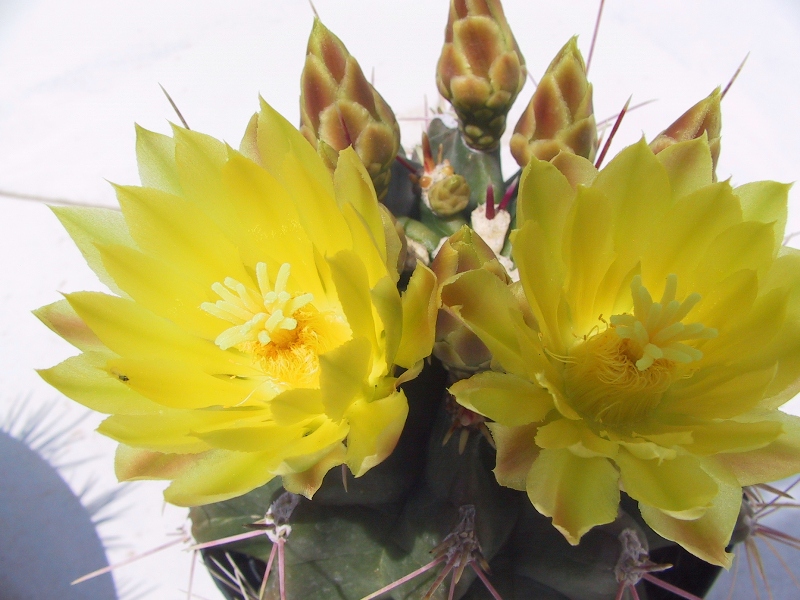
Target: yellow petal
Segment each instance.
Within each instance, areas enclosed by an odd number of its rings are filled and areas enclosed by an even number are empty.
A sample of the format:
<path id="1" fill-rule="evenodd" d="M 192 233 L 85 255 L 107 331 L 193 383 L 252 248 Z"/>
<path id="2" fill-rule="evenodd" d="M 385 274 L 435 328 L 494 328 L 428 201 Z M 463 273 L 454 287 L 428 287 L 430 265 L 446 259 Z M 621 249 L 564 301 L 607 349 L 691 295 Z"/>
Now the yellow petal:
<path id="1" fill-rule="evenodd" d="M 435 292 L 437 284 L 436 275 L 428 268 L 418 262 L 402 298 L 402 333 L 398 349 L 394 359 L 395 364 L 408 369 L 420 360 L 430 355 L 434 343 L 437 308 Z"/>
<path id="2" fill-rule="evenodd" d="M 154 188 L 173 194 L 180 195 L 182 191 L 175 158 L 175 142 L 173 138 L 153 132 L 136 125 L 136 154 L 140 178 L 143 186 Z"/>
<path id="3" fill-rule="evenodd" d="M 223 501 L 241 495 L 265 484 L 275 476 L 271 470 L 273 466 L 268 453 L 258 452 L 239 452 L 224 450 L 212 450 L 198 457 L 191 469 L 184 469 L 164 492 L 165 500 L 178 506 L 195 506 Z"/>
<path id="4" fill-rule="evenodd" d="M 118 211 L 110 209 L 67 207 L 50 207 L 75 243 L 92 270 L 96 273 L 101 282 L 114 292 L 122 296 L 127 296 L 116 284 L 103 265 L 96 244 L 118 244 L 136 248 L 135 244 L 129 233 L 127 225 L 122 214 Z"/>
<path id="5" fill-rule="evenodd" d="M 537 222 L 544 233 L 552 253 L 556 255 L 560 252 L 563 230 L 575 192 L 565 177 L 554 165 L 533 157 L 524 170 L 520 180 L 517 204 L 517 223 L 520 228 L 529 220 Z"/>
<path id="6" fill-rule="evenodd" d="M 547 449 L 541 451 L 531 467 L 526 484 L 528 495 L 535 508 L 543 515 L 553 518 L 553 524 L 565 537 L 570 544 L 577 545 L 581 537 L 594 526 L 609 523 L 616 520 L 619 502 L 618 472 L 606 458 L 581 458 L 568 450 Z"/>
<path id="7" fill-rule="evenodd" d="M 732 483 L 717 479 L 718 492 L 711 504 L 700 518 L 692 520 L 682 520 L 669 515 L 651 506 L 640 504 L 640 511 L 647 524 L 657 533 L 664 538 L 675 541 L 692 553 L 707 562 L 729 568 L 734 556 L 726 552 L 740 509 L 742 498 L 741 487 Z"/>
<path id="8" fill-rule="evenodd" d="M 323 394 L 323 402 L 325 409 L 325 414 L 333 420 L 339 420 L 354 401 L 365 393 L 365 386 L 371 365 L 372 348 L 369 341 L 363 337 L 357 337 L 320 356 L 320 388 Z"/>
<path id="9" fill-rule="evenodd" d="M 404 393 L 401 389 L 384 398 L 368 402 L 361 400 L 354 402 L 347 411 L 347 419 L 351 425 L 347 440 L 347 451 L 346 462 L 352 473 L 359 477 L 389 456 L 394 449 L 402 432 L 408 412 L 408 404 Z"/>
<path id="10" fill-rule="evenodd" d="M 366 268 L 369 278 L 369 284 L 372 288 L 380 280 L 389 274 L 385 260 L 385 244 L 380 248 L 363 218 L 351 204 L 347 203 L 341 209 L 352 237 L 353 245 L 352 250 L 360 257 Z"/>
<path id="11" fill-rule="evenodd" d="M 621 252 L 626 252 L 634 255 L 640 253 L 641 249 L 650 243 L 652 234 L 661 226 L 661 221 L 672 201 L 670 185 L 666 171 L 642 137 L 639 142 L 624 149 L 600 171 L 592 186 L 606 195 L 612 203 L 615 223 L 615 246 Z"/>
<path id="12" fill-rule="evenodd" d="M 715 460 L 733 473 L 740 485 L 744 486 L 780 480 L 800 472 L 800 418 L 782 413 L 778 411 L 770 412 L 770 417 L 781 423 L 784 433 L 775 441 L 765 447 L 747 452 L 724 454 L 716 455 Z"/>
<path id="13" fill-rule="evenodd" d="M 163 359 L 147 359 L 119 358 L 108 361 L 108 371 L 136 392 L 164 406 L 182 409 L 204 408 L 214 406 L 227 407 L 241 405 L 255 397 L 271 396 L 275 393 L 269 381 L 210 376 L 193 365 Z"/>
<path id="14" fill-rule="evenodd" d="M 315 298 L 325 298 L 315 267 L 314 251 L 312 240 L 293 204 L 289 191 L 271 174 L 239 154 L 231 151 L 230 159 L 221 167 L 222 195 L 216 200 L 228 206 L 228 218 L 234 243 L 249 249 L 246 253 L 242 251 L 242 259 L 253 269 L 258 262 L 265 262 L 270 273 L 276 273 L 284 261 L 291 264 L 290 290 L 314 294 Z"/>
<path id="15" fill-rule="evenodd" d="M 742 185 L 734 190 L 735 194 L 741 201 L 744 219 L 772 225 L 774 233 L 774 252 L 777 253 L 783 243 L 783 238 L 787 220 L 788 195 L 791 185 L 770 181 L 760 181 Z"/>
<path id="16" fill-rule="evenodd" d="M 534 423 L 516 427 L 506 427 L 498 423 L 487 423 L 497 448 L 496 465 L 494 471 L 497 480 L 500 485 L 521 491 L 525 491 L 527 476 L 534 461 L 538 456 L 540 451 L 534 440 L 540 423 Z"/>
<path id="17" fill-rule="evenodd" d="M 197 208 L 196 204 L 179 197 L 153 189 L 128 186 L 116 186 L 118 199 L 132 236 L 141 250 L 164 261 L 180 272 L 209 286 L 229 276 L 241 281 L 247 280 L 248 275 L 242 266 L 241 258 L 236 247 L 209 217 Z"/>
<path id="18" fill-rule="evenodd" d="M 173 360 L 196 365 L 209 374 L 258 375 L 247 359 L 234 353 L 220 350 L 213 342 L 190 335 L 168 321 L 153 314 L 132 301 L 94 292 L 79 292 L 66 296 L 71 306 L 108 348 L 119 355 L 132 358 Z"/>
<path id="19" fill-rule="evenodd" d="M 105 352 L 86 352 L 66 360 L 52 368 L 38 371 L 39 375 L 48 383 L 68 397 L 93 410 L 108 414 L 149 414 L 158 411 L 161 407 L 132 390 L 117 378 L 109 375 L 106 363 L 115 356 L 106 350 Z"/>
<path id="20" fill-rule="evenodd" d="M 740 270 L 747 269 L 756 271 L 760 278 L 764 276 L 771 264 L 773 255 L 774 233 L 772 224 L 764 224 L 751 221 L 745 221 L 729 228 L 716 237 L 701 256 L 699 263 L 688 283 L 689 288 L 702 294 L 710 285 L 721 281 Z"/>
<path id="21" fill-rule="evenodd" d="M 49 328 L 77 348 L 84 351 L 106 351 L 107 349 L 92 331 L 80 318 L 65 299 L 63 299 L 35 310 L 32 313 L 38 318 Z"/>
<path id="22" fill-rule="evenodd" d="M 323 253 L 332 254 L 349 247 L 350 237 L 341 213 L 336 202 L 332 178 L 317 153 L 299 131 L 262 100 L 258 126 L 258 145 L 261 158 L 266 169 L 286 187 L 306 230 Z"/>
<path id="23" fill-rule="evenodd" d="M 371 179 L 358 155 L 352 147 L 348 147 L 340 152 L 334 176 L 336 199 L 340 207 L 347 203 L 351 204 L 365 221 L 385 264 L 387 259 L 386 252 L 386 242 L 383 224 L 377 199 Z"/>
<path id="24" fill-rule="evenodd" d="M 386 364 L 396 364 L 396 355 L 402 340 L 403 332 L 403 307 L 400 295 L 393 279 L 389 277 L 385 277 L 374 286 L 370 293 L 372 301 L 382 323 L 385 336 L 383 341 Z M 423 341 L 423 345 L 427 342 Z"/>
<path id="25" fill-rule="evenodd" d="M 231 427 L 216 429 L 196 434 L 198 438 L 215 448 L 245 452 L 260 452 L 272 457 L 271 462 L 275 462 L 282 458 L 284 449 L 302 437 L 306 429 L 300 425 L 292 426 L 279 425 L 271 421 L 266 421 L 253 426 L 239 426 L 235 424 Z"/>
<path id="26" fill-rule="evenodd" d="M 507 285 L 487 270 L 479 269 L 457 275 L 444 284 L 441 290 L 441 301 L 446 308 L 462 319 L 490 350 L 494 358 L 507 371 L 523 377 L 527 375 L 526 363 L 521 353 L 515 329 L 515 322 L 509 313 L 516 309 L 516 300 Z"/>
<path id="27" fill-rule="evenodd" d="M 781 423 L 773 421 L 739 422 L 731 420 L 708 422 L 692 426 L 694 442 L 685 446 L 688 451 L 695 455 L 706 456 L 727 452 L 743 452 L 765 447 L 777 439 L 782 434 L 783 430 Z"/>
<path id="28" fill-rule="evenodd" d="M 576 189 L 579 185 L 586 186 L 590 186 L 597 176 L 598 171 L 592 162 L 584 157 L 572 152 L 562 150 L 549 162 L 554 166 L 563 174 L 573 188 Z"/>
<path id="29" fill-rule="evenodd" d="M 275 421 L 283 425 L 291 425 L 317 417 L 326 411 L 322 399 L 322 390 L 300 388 L 284 391 L 271 400 L 269 405 Z"/>
<path id="30" fill-rule="evenodd" d="M 675 416 L 691 416 L 703 419 L 718 419 L 731 418 L 742 414 L 758 406 L 775 374 L 774 366 L 747 372 L 743 372 L 737 367 L 718 366 L 713 368 L 701 369 L 690 378 L 675 382 L 664 395 L 656 413 L 668 420 Z"/>
<path id="31" fill-rule="evenodd" d="M 660 151 L 656 156 L 659 161 L 665 167 L 670 183 L 673 197 L 678 199 L 713 183 L 713 165 L 706 132 L 701 137 L 673 144 Z"/>
<path id="32" fill-rule="evenodd" d="M 518 376 L 487 371 L 460 381 L 451 387 L 450 391 L 461 405 L 473 411 L 483 415 L 507 427 L 512 427 L 540 421 L 554 408 L 552 398 L 546 390 Z"/>
<path id="33" fill-rule="evenodd" d="M 564 274 L 563 267 L 558 255 L 553 253 L 549 247 L 543 229 L 535 221 L 528 221 L 516 234 L 513 244 L 513 255 L 527 299 L 543 334 L 545 343 L 555 354 L 565 354 L 569 329 L 567 304 L 563 296 Z"/>
<path id="34" fill-rule="evenodd" d="M 306 471 L 322 460 L 338 445 L 343 441 L 348 434 L 350 427 L 346 420 L 336 422 L 326 419 L 314 430 L 284 449 L 284 459 L 279 469 L 279 474 L 284 475 L 288 473 L 297 473 Z"/>
<path id="35" fill-rule="evenodd" d="M 327 454 L 311 467 L 305 471 L 298 473 L 290 473 L 282 475 L 282 481 L 284 489 L 295 494 L 299 494 L 311 499 L 322 484 L 325 476 L 331 469 L 344 463 L 346 454 L 346 447 L 342 444 L 338 444 Z"/>
<path id="36" fill-rule="evenodd" d="M 191 469 L 203 454 L 174 454 L 158 452 L 132 447 L 121 444 L 116 449 L 114 465 L 115 473 L 119 481 L 131 481 L 149 479 L 173 479 L 186 470 Z"/>
<path id="37" fill-rule="evenodd" d="M 343 250 L 334 256 L 326 258 L 342 309 L 347 319 L 354 338 L 362 337 L 368 340 L 373 348 L 377 348 L 377 339 L 367 271 L 359 257 L 353 252 L 349 250 Z"/>
<path id="38" fill-rule="evenodd" d="M 584 422 L 567 419 L 558 419 L 539 428 L 536 437 L 536 444 L 543 449 L 568 449 L 577 456 L 588 458 L 595 457 L 614 458 L 618 452 L 618 444 L 595 435 Z"/>
<path id="39" fill-rule="evenodd" d="M 709 507 L 718 490 L 716 483 L 701 467 L 697 459 L 691 456 L 679 456 L 671 460 L 644 460 L 636 457 L 628 451 L 620 451 L 614 460 L 620 469 L 623 489 L 632 497 L 642 504 L 652 506 L 679 517 L 688 518 L 697 518 Z"/>
<path id="40" fill-rule="evenodd" d="M 109 273 L 130 296 L 135 301 L 155 314 L 168 319 L 190 333 L 214 340 L 230 324 L 215 317 L 200 308 L 203 302 L 215 302 L 219 297 L 212 291 L 211 284 L 203 284 L 188 278 L 168 264 L 129 247 L 117 245 L 110 246 L 98 245 L 103 263 Z"/>
<path id="41" fill-rule="evenodd" d="M 564 250 L 566 265 L 565 297 L 571 308 L 573 332 L 578 337 L 588 334 L 591 329 L 599 325 L 598 317 L 600 313 L 595 314 L 594 308 L 597 289 L 612 263 L 616 255 L 613 245 L 612 213 L 610 201 L 601 193 L 592 188 L 579 188 L 569 216 L 564 239 Z"/>
<path id="42" fill-rule="evenodd" d="M 665 278 L 673 272 L 678 276 L 678 285 L 683 286 L 692 283 L 688 278 L 716 237 L 726 230 L 741 222 L 741 207 L 730 186 L 726 181 L 704 187 L 680 199 L 663 215 L 656 230 L 652 232 L 652 242 L 642 257 L 642 268 L 643 284 L 651 290 L 663 286 Z M 679 289 L 679 294 L 686 295 L 697 289 Z"/>

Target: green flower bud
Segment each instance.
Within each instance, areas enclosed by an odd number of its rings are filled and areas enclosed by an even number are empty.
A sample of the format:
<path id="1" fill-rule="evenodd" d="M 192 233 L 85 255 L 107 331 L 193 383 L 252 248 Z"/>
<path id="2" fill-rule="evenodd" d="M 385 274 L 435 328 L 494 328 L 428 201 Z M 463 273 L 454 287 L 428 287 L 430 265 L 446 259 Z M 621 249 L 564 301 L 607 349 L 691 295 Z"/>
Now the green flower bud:
<path id="1" fill-rule="evenodd" d="M 495 149 L 506 126 L 506 115 L 525 82 L 526 72 L 523 58 L 505 17 L 499 0 L 451 0 L 448 22 L 445 32 L 445 41 L 437 68 L 437 85 L 440 92 L 452 105 L 458 115 L 461 132 L 468 145 L 477 150 L 486 151 Z"/>
<path id="2" fill-rule="evenodd" d="M 715 171 L 720 152 L 721 118 L 721 93 L 720 88 L 716 88 L 710 95 L 693 106 L 651 142 L 650 146 L 654 153 L 658 153 L 670 146 L 678 142 L 699 138 L 703 133 L 707 133 L 712 159 L 712 163 Z"/>
<path id="3" fill-rule="evenodd" d="M 577 37 L 572 37 L 550 64 L 515 128 L 510 144 L 511 152 L 520 167 L 525 167 L 534 155 L 541 160 L 550 160 L 562 151 L 571 153 L 593 160 L 597 147 L 597 130 L 593 111 L 592 86 L 588 81 L 584 61 L 577 46 Z"/>
<path id="4" fill-rule="evenodd" d="M 454 215 L 463 210 L 468 205 L 470 194 L 470 188 L 463 176 L 454 174 L 439 181 L 431 187 L 428 193 L 428 199 L 430 203 L 431 210 L 436 214 L 440 216 L 447 217 Z"/>
<path id="5" fill-rule="evenodd" d="M 301 132 L 315 147 L 325 163 L 332 170 L 336 167 L 338 152 L 352 145 L 371 176 L 379 200 L 384 198 L 388 189 L 391 166 L 400 148 L 400 131 L 394 114 L 389 106 L 368 81 L 357 62 L 350 54 L 340 39 L 315 18 L 308 44 L 307 56 L 301 78 Z"/>

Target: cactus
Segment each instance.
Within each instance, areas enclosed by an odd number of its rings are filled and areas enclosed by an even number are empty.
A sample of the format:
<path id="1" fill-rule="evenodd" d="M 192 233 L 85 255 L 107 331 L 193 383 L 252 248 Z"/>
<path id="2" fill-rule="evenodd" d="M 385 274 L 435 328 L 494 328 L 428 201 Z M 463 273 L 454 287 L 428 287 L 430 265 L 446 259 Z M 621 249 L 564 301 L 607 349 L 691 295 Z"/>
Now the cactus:
<path id="1" fill-rule="evenodd" d="M 400 152 L 395 118 L 340 41 L 315 19 L 301 82 L 302 137 L 266 104 L 249 125 L 240 154 L 205 136 L 176 128 L 174 140 L 141 131 L 142 144 L 161 147 L 166 170 L 180 172 L 181 189 L 119 188 L 126 220 L 58 212 L 92 266 L 110 285 L 135 283 L 128 299 L 83 294 L 47 308 L 49 326 L 87 353 L 42 373 L 47 380 L 85 404 L 114 413 L 101 429 L 122 443 L 116 459 L 120 478 L 171 478 L 167 499 L 188 506 L 197 542 L 238 538 L 222 546 L 204 548 L 205 560 L 227 598 L 299 600 L 364 598 L 476 600 L 661 598 L 668 589 L 689 600 L 705 593 L 720 567 L 730 565 L 729 544 L 742 540 L 742 488 L 800 471 L 800 421 L 778 411 L 800 382 L 800 280 L 797 256 L 780 252 L 788 187 L 765 181 L 734 189 L 713 176 L 719 148 L 719 92 L 694 107 L 651 143 L 631 144 L 599 172 L 591 162 L 598 147 L 591 88 L 575 37 L 568 41 L 551 63 L 510 141 L 522 173 L 504 181 L 498 150 L 507 112 L 525 81 L 524 62 L 498 0 L 452 0 L 436 84 L 457 111 L 458 128 L 433 120 L 414 162 Z M 139 274 L 151 263 L 166 273 L 188 273 L 179 299 L 162 299 Z M 191 240 L 191 227 L 177 228 L 186 214 L 221 250 L 155 239 L 160 218 Z M 182 363 L 167 364 L 150 328 L 170 341 Z M 123 307 L 149 337 L 128 341 Z M 142 183 L 156 188 L 161 179 L 145 166 Z M 115 394 L 109 403 L 97 399 L 100 383 Z M 204 159 L 175 161 L 172 151 Z M 206 250 L 208 265 L 193 262 Z"/>

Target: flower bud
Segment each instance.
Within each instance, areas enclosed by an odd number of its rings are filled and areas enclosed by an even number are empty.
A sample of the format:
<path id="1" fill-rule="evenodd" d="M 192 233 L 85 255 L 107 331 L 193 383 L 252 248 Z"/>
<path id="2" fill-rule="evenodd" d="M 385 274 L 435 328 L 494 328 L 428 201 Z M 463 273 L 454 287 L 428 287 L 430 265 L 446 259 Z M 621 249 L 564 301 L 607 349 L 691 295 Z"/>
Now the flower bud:
<path id="1" fill-rule="evenodd" d="M 469 202 L 470 192 L 470 188 L 463 176 L 454 174 L 439 181 L 431 187 L 428 193 L 428 198 L 432 212 L 443 217 L 448 217 L 456 214 L 465 208 Z"/>
<path id="2" fill-rule="evenodd" d="M 549 161 L 561 151 L 572 153 L 593 160 L 597 147 L 597 130 L 593 111 L 592 86 L 587 79 L 585 63 L 577 46 L 577 37 L 572 37 L 550 64 L 516 126 L 510 145 L 511 152 L 518 164 L 524 168 L 533 157 Z"/>
<path id="3" fill-rule="evenodd" d="M 456 379 L 467 377 L 473 373 L 489 368 L 492 356 L 487 347 L 457 317 L 440 308 L 437 318 L 435 342 L 433 352 Z M 460 273 L 477 269 L 487 269 L 506 284 L 510 283 L 510 279 L 491 248 L 469 227 L 465 226 L 445 241 L 432 263 L 431 268 L 437 276 L 437 280 L 441 283 Z"/>
<path id="4" fill-rule="evenodd" d="M 721 96 L 720 88 L 716 88 L 710 95 L 693 106 L 651 142 L 650 147 L 656 154 L 675 143 L 698 138 L 705 132 L 707 135 L 712 158 L 712 163 L 715 171 L 720 151 L 721 119 Z"/>
<path id="5" fill-rule="evenodd" d="M 368 81 L 354 57 L 350 55 L 341 40 L 323 25 L 319 19 L 315 19 L 308 44 L 307 55 L 301 78 L 301 132 L 312 143 L 327 166 L 334 171 L 340 151 L 352 145 L 371 177 L 379 200 L 384 198 L 388 189 L 391 166 L 400 148 L 400 131 L 394 114 L 389 106 Z"/>
<path id="6" fill-rule="evenodd" d="M 452 105 L 458 115 L 460 129 L 467 144 L 476 150 L 487 151 L 495 149 L 506 126 L 506 115 L 525 82 L 526 72 L 523 58 L 505 17 L 499 0 L 451 0 L 448 22 L 445 32 L 445 41 L 437 68 L 437 85 L 440 92 Z"/>

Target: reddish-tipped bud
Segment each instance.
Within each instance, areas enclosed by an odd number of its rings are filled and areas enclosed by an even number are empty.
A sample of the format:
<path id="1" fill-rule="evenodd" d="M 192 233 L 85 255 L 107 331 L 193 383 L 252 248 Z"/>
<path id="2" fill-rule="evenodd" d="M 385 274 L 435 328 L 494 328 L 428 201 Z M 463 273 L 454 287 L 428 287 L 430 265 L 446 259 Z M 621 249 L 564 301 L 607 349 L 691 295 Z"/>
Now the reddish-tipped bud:
<path id="1" fill-rule="evenodd" d="M 588 82 L 584 60 L 577 46 L 577 38 L 573 37 L 560 51 L 548 67 L 516 127 L 510 143 L 511 152 L 520 167 L 525 167 L 533 156 L 541 160 L 550 160 L 562 151 L 572 153 L 593 161 L 597 148 L 597 131 L 592 102 L 592 85 Z"/>
<path id="2" fill-rule="evenodd" d="M 301 132 L 316 148 L 330 170 L 335 168 L 340 151 L 352 145 L 371 176 L 378 198 L 382 199 L 387 194 L 391 166 L 400 148 L 400 132 L 394 113 L 366 78 L 355 58 L 351 56 L 340 39 L 326 28 L 319 19 L 315 19 L 308 45 L 307 55 L 301 78 Z"/>
<path id="3" fill-rule="evenodd" d="M 439 359 L 455 378 L 467 377 L 471 374 L 489 368 L 492 356 L 488 349 L 461 321 L 445 310 L 440 309 L 437 318 L 436 335 L 433 353 Z M 469 226 L 465 226 L 445 241 L 432 263 L 431 268 L 437 276 L 437 280 L 441 283 L 460 273 L 477 269 L 487 269 L 506 284 L 510 283 L 509 277 L 492 249 Z"/>
<path id="4" fill-rule="evenodd" d="M 650 146 L 654 153 L 658 153 L 670 146 L 678 142 L 699 138 L 703 133 L 707 134 L 712 157 L 712 163 L 715 170 L 720 152 L 721 118 L 721 91 L 718 87 L 710 95 L 693 106 L 651 142 Z"/>
<path id="5" fill-rule="evenodd" d="M 489 151 L 497 147 L 506 126 L 506 115 L 525 82 L 526 73 L 524 60 L 505 17 L 499 0 L 451 0 L 444 44 L 437 68 L 437 85 L 440 92 L 452 105 L 458 115 L 461 132 L 468 145 L 478 150 Z"/>

